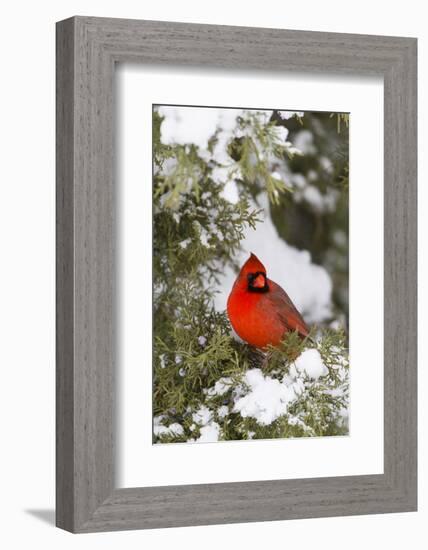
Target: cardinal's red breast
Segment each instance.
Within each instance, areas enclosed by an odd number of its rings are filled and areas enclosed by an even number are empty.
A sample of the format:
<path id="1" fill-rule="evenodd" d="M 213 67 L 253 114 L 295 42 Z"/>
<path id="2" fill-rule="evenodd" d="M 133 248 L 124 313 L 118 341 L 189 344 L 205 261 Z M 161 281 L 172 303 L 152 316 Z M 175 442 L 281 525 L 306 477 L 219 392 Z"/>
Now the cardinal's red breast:
<path id="1" fill-rule="evenodd" d="M 278 346 L 287 331 L 296 331 L 303 337 L 307 336 L 309 331 L 304 321 L 286 293 L 279 285 L 267 278 L 265 268 L 255 255 L 252 254 L 243 266 L 235 282 L 228 299 L 227 308 L 229 319 L 236 333 L 244 340 L 253 346 L 263 349 L 269 345 Z"/>

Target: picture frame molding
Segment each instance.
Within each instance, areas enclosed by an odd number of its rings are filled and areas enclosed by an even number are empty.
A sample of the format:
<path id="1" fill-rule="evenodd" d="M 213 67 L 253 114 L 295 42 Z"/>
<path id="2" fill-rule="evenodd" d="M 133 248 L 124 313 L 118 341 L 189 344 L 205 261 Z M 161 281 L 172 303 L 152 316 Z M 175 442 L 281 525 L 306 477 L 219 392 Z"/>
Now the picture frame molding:
<path id="1" fill-rule="evenodd" d="M 417 85 L 417 40 L 410 38 L 85 17 L 73 17 L 57 23 L 56 46 L 56 141 L 57 231 L 56 250 L 56 526 L 75 533 L 349 515 L 415 511 L 417 507 Z M 123 62 L 149 65 L 180 66 L 253 71 L 378 75 L 384 78 L 384 474 L 154 487 L 116 488 L 114 483 L 116 436 L 115 403 L 116 311 L 115 294 L 116 268 L 115 264 L 116 232 L 114 145 L 114 64 Z"/>

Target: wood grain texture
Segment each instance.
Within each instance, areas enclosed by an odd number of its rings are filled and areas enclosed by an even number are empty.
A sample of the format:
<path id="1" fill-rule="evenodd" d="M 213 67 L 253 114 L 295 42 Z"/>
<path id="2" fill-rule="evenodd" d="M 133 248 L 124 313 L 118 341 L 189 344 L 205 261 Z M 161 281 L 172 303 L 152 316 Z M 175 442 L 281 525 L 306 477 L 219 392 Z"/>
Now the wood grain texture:
<path id="1" fill-rule="evenodd" d="M 344 515 L 410 511 L 417 509 L 416 395 L 416 39 L 128 20 L 77 17 L 57 23 L 57 525 L 72 532 L 85 532 Z M 122 489 L 114 488 L 115 257 L 115 215 L 113 103 L 115 61 L 146 64 L 181 65 L 226 70 L 324 72 L 383 76 L 385 93 L 385 314 L 384 475 Z"/>
<path id="2" fill-rule="evenodd" d="M 73 267 L 74 263 L 74 244 L 73 240 L 74 214 L 73 206 L 74 200 L 74 137 L 74 23 L 59 26 L 56 38 L 56 58 L 57 62 L 56 83 L 57 104 L 56 115 L 56 290 L 56 467 L 56 521 L 58 526 L 72 531 L 74 524 L 74 437 L 73 431 L 74 413 L 74 351 L 73 347 L 74 321 L 73 303 L 74 291 Z"/>

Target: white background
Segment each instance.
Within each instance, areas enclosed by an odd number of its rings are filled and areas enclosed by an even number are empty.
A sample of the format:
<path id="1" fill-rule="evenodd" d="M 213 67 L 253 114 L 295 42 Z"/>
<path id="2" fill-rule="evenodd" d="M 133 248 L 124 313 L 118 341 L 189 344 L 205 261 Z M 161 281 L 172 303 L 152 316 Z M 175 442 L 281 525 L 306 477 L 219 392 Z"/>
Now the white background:
<path id="1" fill-rule="evenodd" d="M 290 75 L 279 77 L 271 75 L 224 74 L 205 72 L 202 76 L 195 71 L 179 69 L 173 76 L 170 70 L 125 65 L 117 71 L 118 107 L 117 111 L 119 215 L 119 295 L 120 313 L 118 321 L 119 343 L 118 370 L 120 375 L 118 407 L 119 411 L 119 463 L 117 485 L 128 487 L 258 480 L 383 473 L 383 81 L 378 78 Z M 351 174 L 350 197 L 350 340 L 351 358 L 350 435 L 346 437 L 223 442 L 216 444 L 198 444 L 152 445 L 152 390 L 151 363 L 152 311 L 151 294 L 141 282 L 150 278 L 152 240 L 150 210 L 142 217 L 142 205 L 152 204 L 151 131 L 152 103 L 172 103 L 198 105 L 226 105 L 256 108 L 260 106 L 293 107 L 303 111 L 322 110 L 350 111 L 350 158 Z M 372 304 L 370 327 L 374 337 L 367 341 L 367 302 Z M 370 132 L 366 131 L 370 119 Z"/>
<path id="2" fill-rule="evenodd" d="M 0 364 L 3 373 L 0 404 L 1 432 L 1 543 L 4 548 L 30 547 L 49 549 L 145 548 L 204 549 L 243 547 L 247 549 L 265 546 L 297 547 L 301 550 L 316 548 L 353 549 L 385 547 L 389 549 L 423 548 L 426 543 L 427 505 L 428 489 L 426 469 L 420 468 L 420 501 L 418 513 L 219 526 L 73 536 L 52 528 L 54 497 L 54 90 L 54 22 L 73 14 L 139 18 L 345 32 L 419 36 L 419 96 L 422 100 L 419 107 L 420 149 L 423 153 L 428 146 L 427 65 L 428 31 L 422 1 L 409 0 L 405 3 L 361 0 L 351 2 L 306 0 L 304 4 L 267 0 L 251 4 L 246 0 L 207 2 L 176 0 L 143 3 L 129 0 L 71 0 L 65 3 L 51 1 L 31 2 L 17 1 L 3 5 L 1 22 L 2 60 L 1 112 L 0 127 L 2 146 L 0 216 L 1 261 L 0 308 Z M 426 183 L 428 176 L 426 156 L 420 153 L 420 281 L 428 280 L 426 235 L 428 228 L 426 212 L 428 195 Z M 428 404 L 424 396 L 426 392 L 428 355 L 421 345 L 419 386 L 420 400 L 420 465 L 428 462 L 427 433 Z M 420 335 L 428 330 L 426 307 L 427 285 L 420 285 Z"/>

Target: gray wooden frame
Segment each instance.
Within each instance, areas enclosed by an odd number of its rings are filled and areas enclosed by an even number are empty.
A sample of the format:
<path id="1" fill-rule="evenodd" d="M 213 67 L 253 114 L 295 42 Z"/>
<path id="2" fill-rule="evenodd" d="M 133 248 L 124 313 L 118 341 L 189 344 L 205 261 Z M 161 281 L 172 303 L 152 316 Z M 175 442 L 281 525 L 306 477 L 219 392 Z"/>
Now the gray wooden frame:
<path id="1" fill-rule="evenodd" d="M 417 506 L 416 239 L 416 39 L 410 38 L 341 34 L 99 18 L 75 17 L 57 23 L 57 448 L 57 526 L 73 532 L 83 532 L 258 521 L 374 513 L 414 511 Z M 115 62 L 186 65 L 257 71 L 335 72 L 342 74 L 381 75 L 384 79 L 385 116 L 384 137 L 385 224 L 384 401 L 384 473 L 379 475 L 120 489 L 114 487 L 114 376 L 115 354 L 114 300 L 115 278 L 115 218 L 113 96 Z"/>

